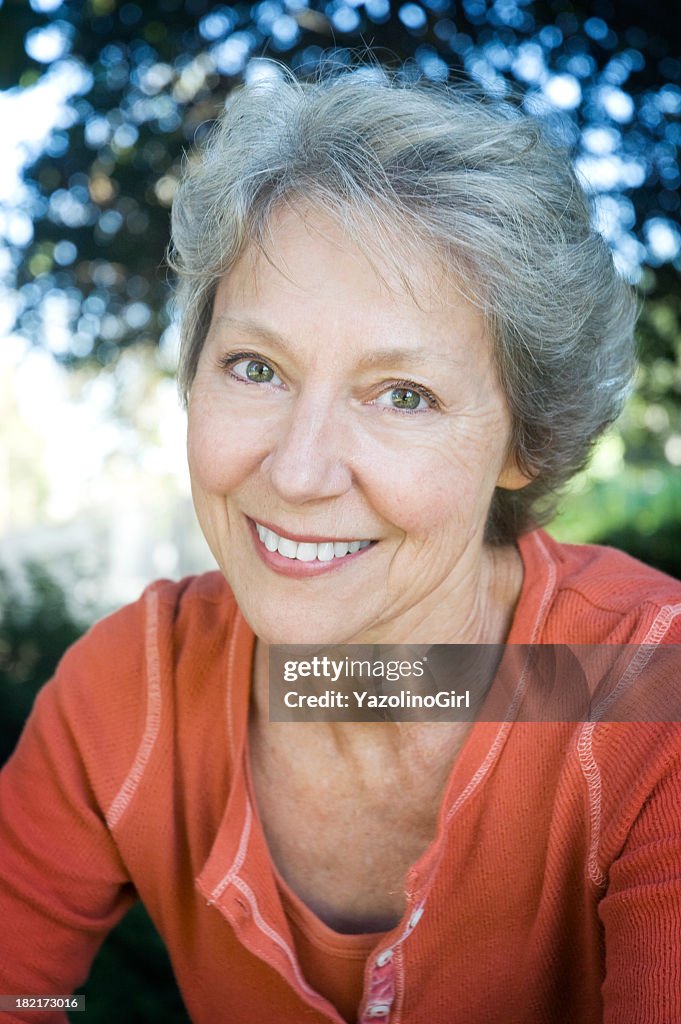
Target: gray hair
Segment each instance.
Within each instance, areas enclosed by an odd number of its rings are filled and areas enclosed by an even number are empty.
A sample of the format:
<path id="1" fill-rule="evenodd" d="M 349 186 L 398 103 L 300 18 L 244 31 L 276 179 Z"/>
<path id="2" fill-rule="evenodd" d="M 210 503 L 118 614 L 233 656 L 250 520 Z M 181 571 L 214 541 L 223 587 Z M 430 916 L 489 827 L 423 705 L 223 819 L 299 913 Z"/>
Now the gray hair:
<path id="1" fill-rule="evenodd" d="M 609 248 L 592 226 L 589 205 L 565 151 L 547 142 L 537 122 L 507 104 L 471 95 L 466 89 L 402 84 L 379 77 L 345 73 L 314 84 L 293 80 L 236 89 L 197 160 L 189 161 L 173 207 L 171 264 L 179 275 L 182 316 L 179 385 L 186 401 L 209 325 L 217 284 L 249 243 L 264 246 L 273 212 L 285 204 L 311 205 L 337 217 L 346 231 L 368 251 L 399 266 L 402 281 L 409 287 L 408 265 L 414 257 L 437 256 L 466 294 L 483 312 L 494 347 L 496 366 L 512 418 L 512 453 L 532 481 L 520 491 L 496 489 L 487 523 L 487 541 L 506 544 L 553 513 L 559 488 L 585 464 L 594 441 L 617 416 L 630 387 L 634 364 L 633 332 L 636 309 L 631 290 L 617 275 Z"/>

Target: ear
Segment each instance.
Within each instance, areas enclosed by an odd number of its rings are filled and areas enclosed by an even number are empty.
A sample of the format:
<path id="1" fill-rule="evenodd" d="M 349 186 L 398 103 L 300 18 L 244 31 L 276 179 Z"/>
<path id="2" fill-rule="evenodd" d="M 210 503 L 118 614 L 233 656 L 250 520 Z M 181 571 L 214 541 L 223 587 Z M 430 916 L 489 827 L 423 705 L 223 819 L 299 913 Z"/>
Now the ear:
<path id="1" fill-rule="evenodd" d="M 517 464 L 514 456 L 510 456 L 501 471 L 497 480 L 496 486 L 508 490 L 519 490 L 526 486 L 533 481 L 534 477 L 521 469 Z"/>

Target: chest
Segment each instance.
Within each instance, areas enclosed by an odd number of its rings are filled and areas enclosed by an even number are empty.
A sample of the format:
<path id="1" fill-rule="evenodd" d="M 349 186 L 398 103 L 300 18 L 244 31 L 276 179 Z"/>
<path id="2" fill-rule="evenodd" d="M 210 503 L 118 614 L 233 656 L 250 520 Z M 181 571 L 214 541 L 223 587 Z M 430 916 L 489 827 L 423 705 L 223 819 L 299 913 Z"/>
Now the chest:
<path id="1" fill-rule="evenodd" d="M 418 770 L 412 762 L 400 767 L 377 756 L 358 766 L 340 752 L 313 742 L 305 746 L 300 730 L 294 744 L 293 735 L 285 730 L 274 736 L 267 730 L 251 729 L 250 738 L 251 781 L 261 822 L 274 865 L 287 884 L 324 923 L 339 932 L 384 931 L 397 925 L 405 910 L 405 876 L 435 836 L 441 799 L 453 763 L 465 739 L 467 726 L 463 725 L 446 746 L 446 755 Z"/>

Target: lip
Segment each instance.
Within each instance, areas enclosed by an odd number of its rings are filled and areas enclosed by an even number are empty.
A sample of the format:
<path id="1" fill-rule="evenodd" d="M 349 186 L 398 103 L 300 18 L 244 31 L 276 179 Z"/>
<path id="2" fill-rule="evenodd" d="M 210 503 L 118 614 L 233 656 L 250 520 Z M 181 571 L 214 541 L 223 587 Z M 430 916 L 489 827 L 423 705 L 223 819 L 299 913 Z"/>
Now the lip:
<path id="1" fill-rule="evenodd" d="M 350 541 L 356 539 L 361 539 L 354 537 L 332 537 L 320 535 L 304 534 L 298 534 L 287 531 L 282 531 L 282 529 L 264 520 L 259 518 L 257 523 L 277 534 L 293 541 L 297 543 L 321 543 Z M 255 520 L 247 517 L 251 525 L 255 527 Z"/>
<path id="2" fill-rule="evenodd" d="M 352 562 L 369 551 L 376 545 L 374 541 L 367 547 L 346 555 L 341 558 L 334 558 L 327 562 L 314 561 L 304 562 L 297 559 L 290 559 L 282 555 L 278 551 L 270 552 L 259 539 L 256 529 L 254 519 L 246 517 L 256 551 L 262 562 L 269 568 L 282 575 L 302 579 L 340 571 L 345 565 Z M 322 543 L 331 541 L 331 538 L 311 535 L 298 535 L 287 532 L 283 533 L 265 521 L 258 518 L 258 524 L 265 527 L 298 543 Z"/>

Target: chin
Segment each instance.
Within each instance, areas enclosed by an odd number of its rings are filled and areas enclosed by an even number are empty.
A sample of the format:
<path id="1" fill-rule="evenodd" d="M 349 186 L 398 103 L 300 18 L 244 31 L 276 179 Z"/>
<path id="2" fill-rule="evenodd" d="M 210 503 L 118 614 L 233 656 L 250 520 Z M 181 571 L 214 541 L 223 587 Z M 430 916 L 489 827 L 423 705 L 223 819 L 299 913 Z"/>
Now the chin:
<path id="1" fill-rule="evenodd" d="M 297 628 L 254 631 L 261 640 L 269 645 L 333 645 L 353 642 L 352 636 L 348 636 L 347 632 L 338 628 L 328 627 L 322 628 L 314 626 L 303 628 Z"/>
<path id="2" fill-rule="evenodd" d="M 258 638 L 268 645 L 322 645 L 358 642 L 353 639 L 358 632 L 346 622 L 320 620 L 302 609 L 297 613 L 292 613 L 290 608 L 284 616 L 275 612 L 271 615 L 263 615 L 262 607 L 251 615 L 248 608 L 240 604 L 242 613 Z"/>

